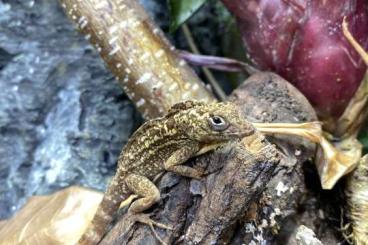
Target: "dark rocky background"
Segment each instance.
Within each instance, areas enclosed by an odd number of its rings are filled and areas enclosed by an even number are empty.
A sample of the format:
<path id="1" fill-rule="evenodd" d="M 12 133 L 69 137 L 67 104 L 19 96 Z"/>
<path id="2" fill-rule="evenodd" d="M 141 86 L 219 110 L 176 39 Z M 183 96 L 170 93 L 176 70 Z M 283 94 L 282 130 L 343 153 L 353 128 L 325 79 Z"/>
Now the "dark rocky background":
<path id="1" fill-rule="evenodd" d="M 56 0 L 0 0 L 0 219 L 7 218 L 23 205 L 30 196 L 38 194 L 47 194 L 71 185 L 81 185 L 103 190 L 109 178 L 114 173 L 117 156 L 130 135 L 143 121 L 94 50 L 82 36 L 78 34 L 71 23 L 65 16 Z M 218 39 L 221 32 L 216 18 L 211 18 L 214 14 L 214 7 L 207 6 L 191 20 L 194 35 L 204 53 L 217 54 L 219 50 Z M 169 22 L 166 0 L 146 0 L 141 2 L 164 30 L 168 30 Z M 178 31 L 171 39 L 178 48 L 187 48 L 183 35 Z"/>

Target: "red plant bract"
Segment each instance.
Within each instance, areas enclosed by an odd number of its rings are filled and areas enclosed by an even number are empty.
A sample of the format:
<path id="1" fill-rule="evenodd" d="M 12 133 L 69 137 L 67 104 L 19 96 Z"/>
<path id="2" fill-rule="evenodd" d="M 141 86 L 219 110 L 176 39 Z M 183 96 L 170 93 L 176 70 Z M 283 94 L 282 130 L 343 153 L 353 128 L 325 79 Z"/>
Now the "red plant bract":
<path id="1" fill-rule="evenodd" d="M 322 117 L 336 117 L 341 114 L 358 87 L 363 77 L 366 67 L 360 57 L 343 36 L 341 24 L 345 15 L 349 24 L 349 29 L 358 42 L 366 49 L 368 48 L 368 0 L 362 0 L 233 0 L 222 0 L 225 5 L 236 17 L 243 41 L 252 60 L 260 69 L 274 71 L 282 76 L 299 88 L 315 107 Z"/>

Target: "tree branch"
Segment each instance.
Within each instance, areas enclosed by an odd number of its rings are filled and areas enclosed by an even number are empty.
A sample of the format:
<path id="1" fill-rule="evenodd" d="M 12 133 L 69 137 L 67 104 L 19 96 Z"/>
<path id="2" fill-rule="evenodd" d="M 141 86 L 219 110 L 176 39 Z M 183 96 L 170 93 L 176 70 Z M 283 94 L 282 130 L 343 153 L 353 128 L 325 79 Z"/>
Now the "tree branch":
<path id="1" fill-rule="evenodd" d="M 198 77 L 186 63 L 177 56 L 175 49 L 168 41 L 160 29 L 155 25 L 139 3 L 134 0 L 60 0 L 62 6 L 70 19 L 77 24 L 78 29 L 91 43 L 100 54 L 111 71 L 116 76 L 125 92 L 134 103 L 145 118 L 154 118 L 164 114 L 174 103 L 190 99 L 206 101 L 213 101 L 215 97 L 207 91 Z"/>

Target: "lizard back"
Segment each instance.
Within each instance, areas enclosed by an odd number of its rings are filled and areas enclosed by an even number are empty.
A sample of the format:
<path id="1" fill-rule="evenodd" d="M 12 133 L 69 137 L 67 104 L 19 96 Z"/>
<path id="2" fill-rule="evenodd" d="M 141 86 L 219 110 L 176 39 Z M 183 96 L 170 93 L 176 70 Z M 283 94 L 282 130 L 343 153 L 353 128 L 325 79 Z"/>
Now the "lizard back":
<path id="1" fill-rule="evenodd" d="M 144 175 L 150 179 L 154 178 L 158 174 L 164 170 L 163 165 L 166 160 L 170 157 L 172 153 L 184 145 L 188 139 L 179 128 L 176 127 L 175 119 L 171 117 L 162 117 L 146 122 L 133 134 L 121 153 L 118 162 L 118 171 L 121 173 L 134 173 Z"/>

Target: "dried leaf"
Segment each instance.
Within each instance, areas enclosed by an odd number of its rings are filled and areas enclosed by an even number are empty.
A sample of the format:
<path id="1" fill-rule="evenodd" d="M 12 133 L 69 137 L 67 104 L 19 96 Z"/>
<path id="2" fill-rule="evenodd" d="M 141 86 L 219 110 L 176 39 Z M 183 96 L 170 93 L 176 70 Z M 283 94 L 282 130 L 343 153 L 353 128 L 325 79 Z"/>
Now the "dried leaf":
<path id="1" fill-rule="evenodd" d="M 51 195 L 31 197 L 24 207 L 13 217 L 0 223 L 0 236 L 2 245 L 23 244 L 42 245 L 65 244 L 75 244 L 86 228 L 95 213 L 98 206 L 102 199 L 102 193 L 90 190 L 80 187 L 70 187 L 57 192 Z"/>

